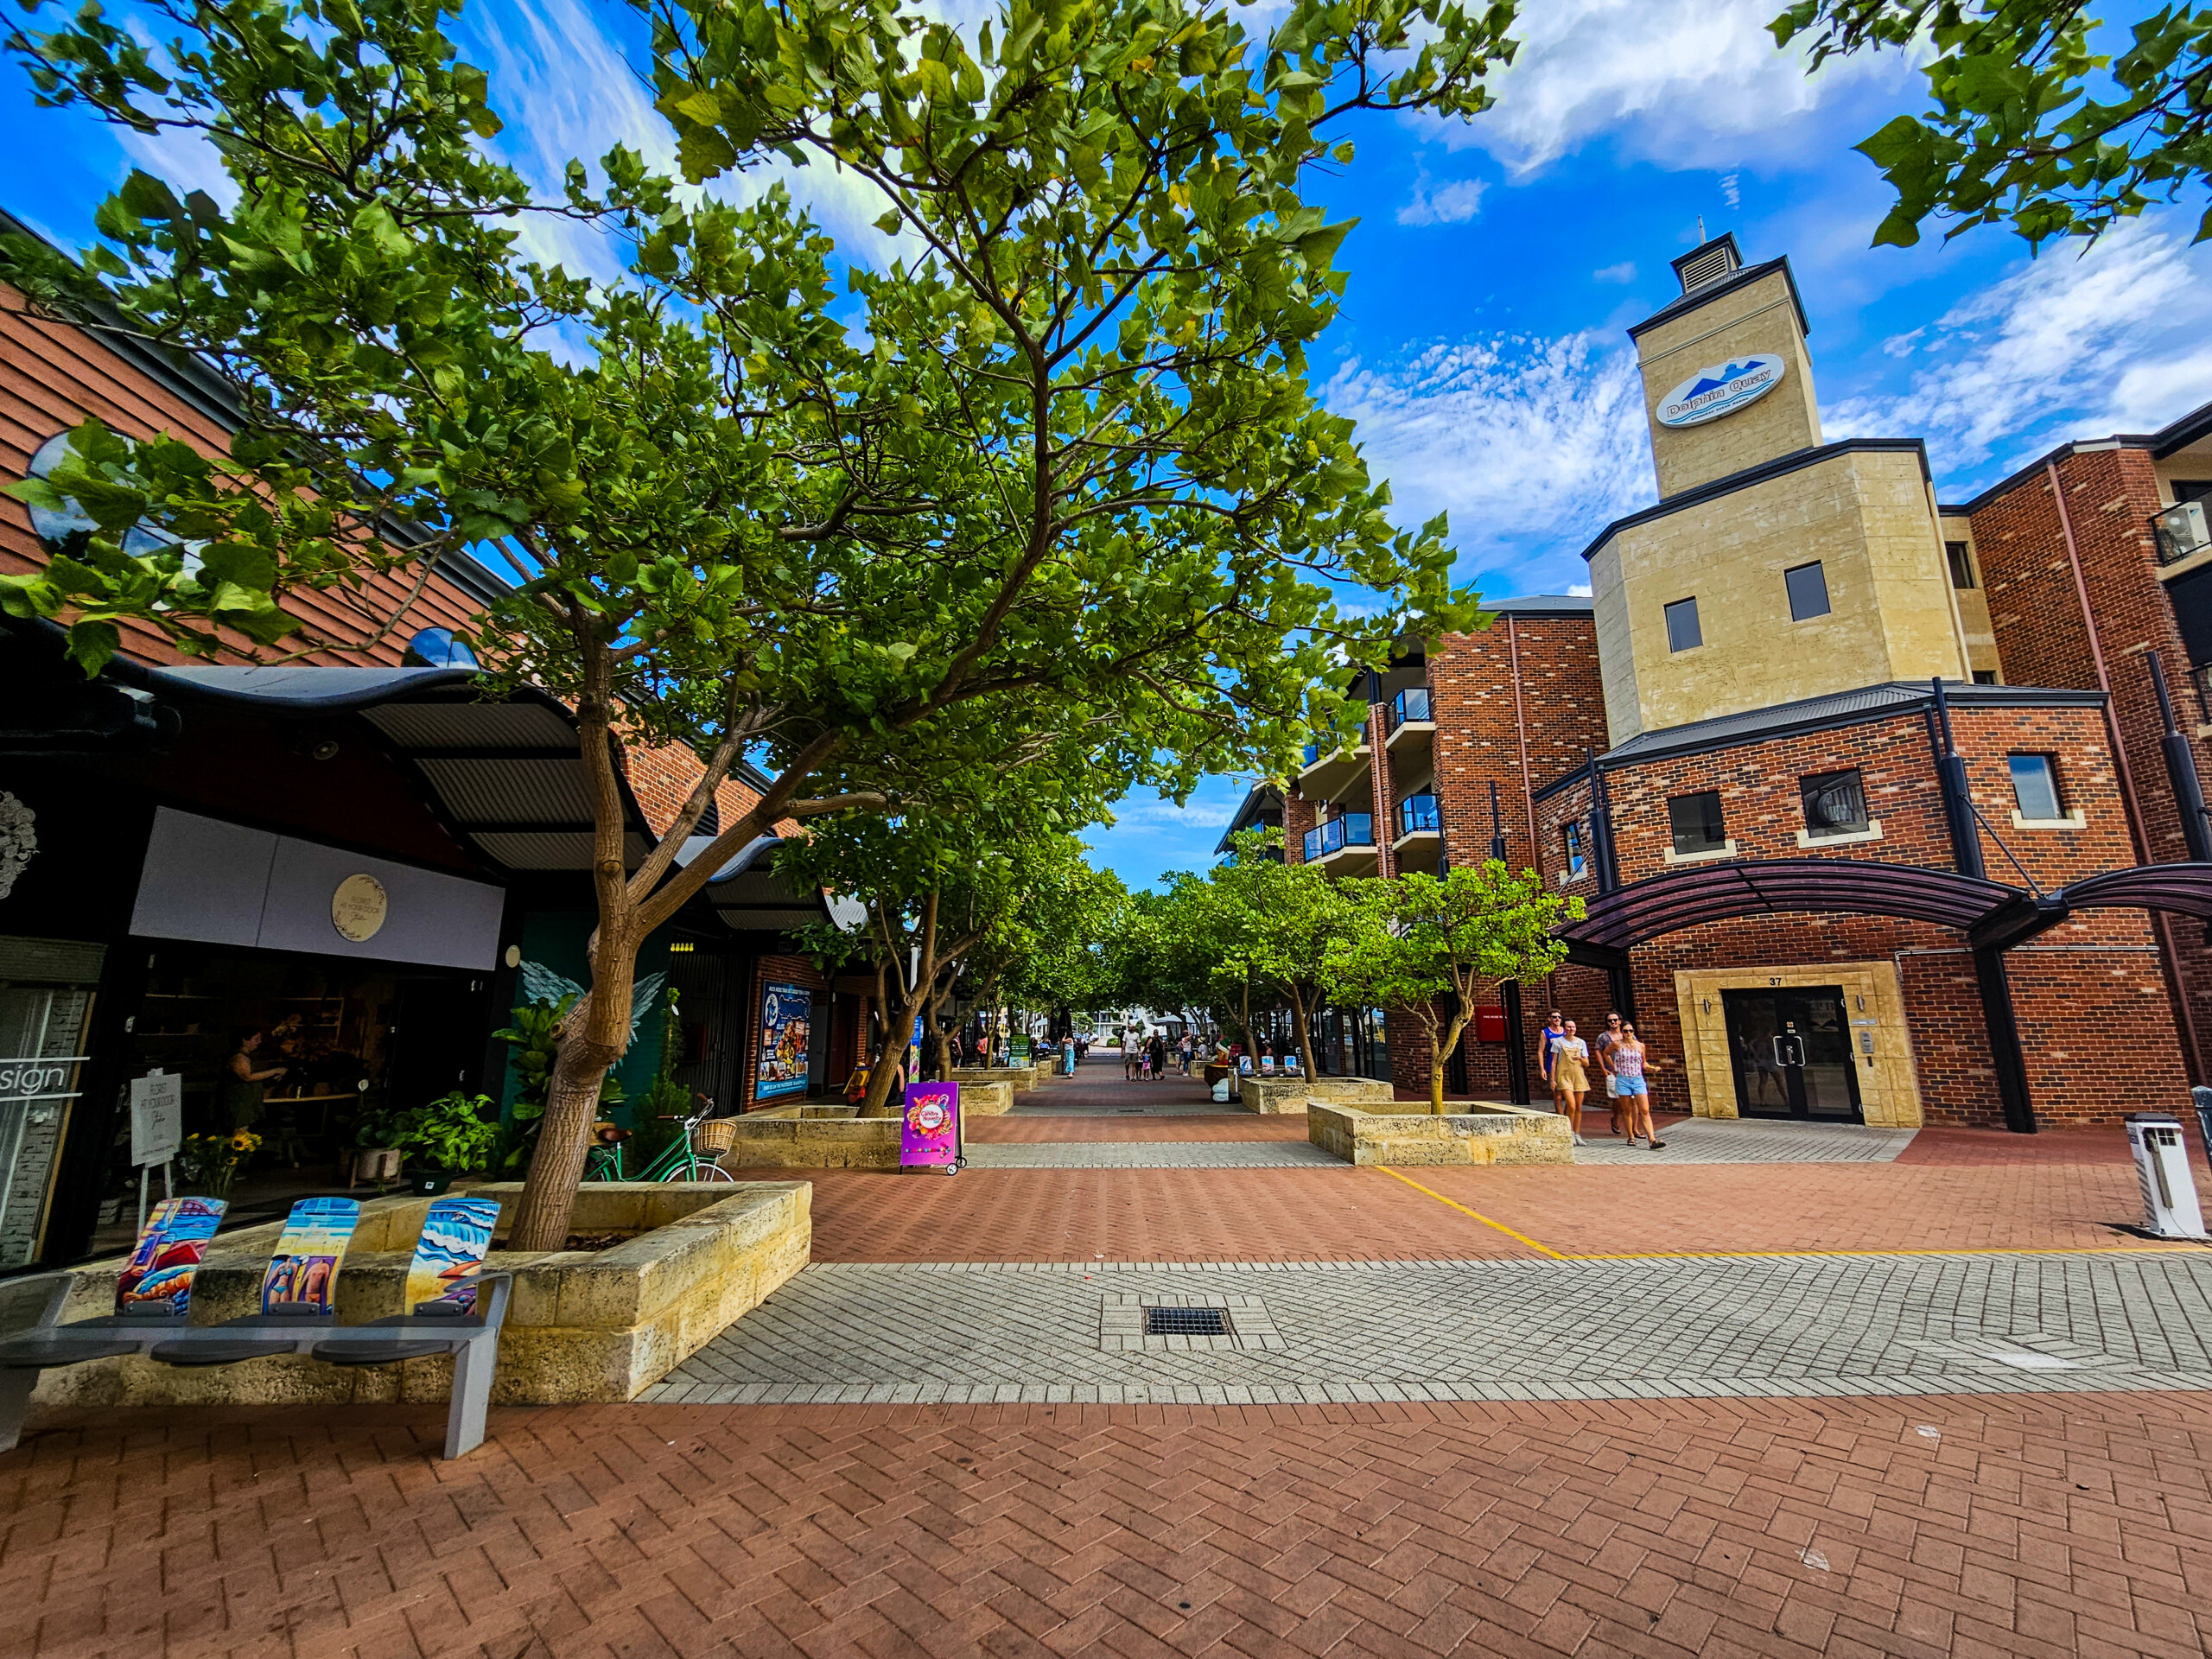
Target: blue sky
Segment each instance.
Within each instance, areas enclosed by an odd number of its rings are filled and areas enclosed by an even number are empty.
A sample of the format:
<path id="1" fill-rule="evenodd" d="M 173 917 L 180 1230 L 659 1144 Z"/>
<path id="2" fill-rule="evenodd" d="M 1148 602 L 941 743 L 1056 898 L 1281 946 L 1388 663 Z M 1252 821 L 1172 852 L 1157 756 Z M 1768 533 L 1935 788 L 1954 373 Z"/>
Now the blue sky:
<path id="1" fill-rule="evenodd" d="M 1626 328 L 1675 291 L 1668 263 L 1707 232 L 1732 231 L 1751 260 L 1789 254 L 1809 315 L 1816 383 L 1827 435 L 1923 435 L 1945 499 L 1961 499 L 2063 438 L 2151 429 L 2212 397 L 2212 253 L 2188 246 L 2199 203 L 2129 224 L 2085 257 L 2068 245 L 2031 258 L 2024 245 L 1995 227 L 1905 251 L 1867 247 L 1889 196 L 1873 168 L 1849 148 L 1897 111 L 1920 109 L 1922 79 L 1894 54 L 1807 76 L 1763 29 L 1783 0 L 1541 0 L 1525 8 L 1519 61 L 1496 82 L 1497 107 L 1465 126 L 1389 117 L 1360 130 L 1358 159 L 1313 195 L 1362 222 L 1338 257 L 1351 277 L 1344 316 L 1313 359 L 1325 402 L 1357 419 L 1371 467 L 1389 478 L 1407 523 L 1448 511 L 1461 572 L 1493 596 L 1568 589 L 1586 580 L 1579 552 L 1605 522 L 1655 498 Z M 500 142 L 524 172 L 550 183 L 569 155 L 601 153 L 613 136 L 665 153 L 648 104 L 624 60 L 636 47 L 633 15 L 598 0 L 494 0 L 469 9 L 460 31 L 509 125 Z M 35 110 L 21 72 L 10 67 L 0 97 L 0 137 L 17 162 L 0 202 L 67 244 L 88 240 L 92 207 L 134 162 L 196 185 L 210 172 L 207 156 L 112 134 L 68 113 Z M 1094 839 L 1095 855 L 1140 887 L 1167 869 L 1202 866 L 1249 779 L 1211 779 L 1187 805 L 1131 799 Z M 880 209 L 818 171 L 792 180 L 849 250 L 881 245 L 865 222 Z M 575 267 L 613 269 L 604 246 L 550 247 Z"/>

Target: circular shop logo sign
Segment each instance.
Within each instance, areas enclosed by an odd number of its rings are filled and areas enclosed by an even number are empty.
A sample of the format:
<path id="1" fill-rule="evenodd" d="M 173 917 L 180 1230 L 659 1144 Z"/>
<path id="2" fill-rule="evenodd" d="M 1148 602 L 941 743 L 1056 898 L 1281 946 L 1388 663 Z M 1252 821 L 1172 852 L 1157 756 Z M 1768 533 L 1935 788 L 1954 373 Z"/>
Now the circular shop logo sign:
<path id="1" fill-rule="evenodd" d="M 373 877 L 363 873 L 346 877 L 334 890 L 331 903 L 332 921 L 338 933 L 353 943 L 363 943 L 373 938 L 384 925 L 388 913 L 388 894 L 383 885 Z"/>
<path id="2" fill-rule="evenodd" d="M 935 1134 L 944 1128 L 949 1120 L 947 1109 L 941 1102 L 931 1100 L 918 1103 L 913 1114 L 916 1128 L 925 1134 Z"/>
<path id="3" fill-rule="evenodd" d="M 1769 354 L 1756 354 L 1732 358 L 1702 369 L 1669 391 L 1657 405 L 1657 419 L 1662 425 L 1678 428 L 1698 425 L 1732 414 L 1762 397 L 1782 382 L 1787 368 L 1783 358 Z"/>

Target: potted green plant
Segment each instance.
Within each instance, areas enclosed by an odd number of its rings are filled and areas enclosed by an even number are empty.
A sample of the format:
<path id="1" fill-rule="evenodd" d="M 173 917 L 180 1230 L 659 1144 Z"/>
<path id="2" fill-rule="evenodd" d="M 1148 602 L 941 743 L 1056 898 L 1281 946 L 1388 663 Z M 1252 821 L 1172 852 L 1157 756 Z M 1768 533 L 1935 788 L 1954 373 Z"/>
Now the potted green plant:
<path id="1" fill-rule="evenodd" d="M 487 1096 L 470 1096 L 455 1090 L 397 1116 L 391 1132 L 393 1144 L 410 1157 L 414 1190 L 420 1193 L 443 1193 L 455 1176 L 486 1169 L 500 1137 L 497 1110 Z"/>
<path id="2" fill-rule="evenodd" d="M 356 1123 L 353 1147 L 348 1154 L 346 1166 L 342 1172 L 349 1186 L 362 1181 L 379 1182 L 398 1179 L 404 1154 L 395 1142 L 396 1123 L 391 1114 L 365 1104 Z"/>

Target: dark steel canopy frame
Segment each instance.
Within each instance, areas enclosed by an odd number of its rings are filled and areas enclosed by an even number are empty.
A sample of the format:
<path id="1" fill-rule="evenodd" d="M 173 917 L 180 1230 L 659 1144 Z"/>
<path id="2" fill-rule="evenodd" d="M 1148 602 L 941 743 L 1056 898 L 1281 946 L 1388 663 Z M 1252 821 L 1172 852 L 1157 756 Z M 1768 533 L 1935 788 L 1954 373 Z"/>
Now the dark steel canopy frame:
<path id="1" fill-rule="evenodd" d="M 1825 857 L 1715 864 L 1663 874 L 1599 894 L 1588 901 L 1584 918 L 1557 930 L 1573 961 L 1605 969 L 1612 977 L 1616 1005 L 1633 1018 L 1627 992 L 1630 948 L 1686 928 L 1752 915 L 1812 912 L 1872 915 L 1932 923 L 1963 932 L 1974 957 L 2009 1128 L 2033 1134 L 2035 1122 L 2004 962 L 2005 951 L 2063 922 L 2076 909 L 2120 907 L 2182 913 L 2212 922 L 2212 861 L 2185 861 L 2139 866 L 2087 877 L 2054 893 L 2040 894 L 1955 871 L 1855 859 Z"/>

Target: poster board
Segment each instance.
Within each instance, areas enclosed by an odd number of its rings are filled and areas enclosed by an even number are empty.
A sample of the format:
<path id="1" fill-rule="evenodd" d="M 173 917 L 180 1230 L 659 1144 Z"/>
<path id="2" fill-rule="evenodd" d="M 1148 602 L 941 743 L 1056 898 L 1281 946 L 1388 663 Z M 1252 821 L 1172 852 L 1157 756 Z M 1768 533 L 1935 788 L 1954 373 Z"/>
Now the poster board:
<path id="1" fill-rule="evenodd" d="M 959 1084 L 954 1081 L 911 1084 L 906 1089 L 900 1134 L 900 1169 L 956 1168 L 960 1156 Z"/>
<path id="2" fill-rule="evenodd" d="M 165 1073 L 158 1070 L 132 1081 L 130 1094 L 132 1165 L 142 1167 L 171 1162 L 181 1145 L 182 1074 Z"/>
<path id="3" fill-rule="evenodd" d="M 763 986 L 760 1043 L 760 1059 L 754 1096 L 760 1100 L 808 1091 L 812 990 L 787 983 L 769 982 Z"/>

